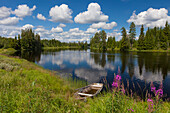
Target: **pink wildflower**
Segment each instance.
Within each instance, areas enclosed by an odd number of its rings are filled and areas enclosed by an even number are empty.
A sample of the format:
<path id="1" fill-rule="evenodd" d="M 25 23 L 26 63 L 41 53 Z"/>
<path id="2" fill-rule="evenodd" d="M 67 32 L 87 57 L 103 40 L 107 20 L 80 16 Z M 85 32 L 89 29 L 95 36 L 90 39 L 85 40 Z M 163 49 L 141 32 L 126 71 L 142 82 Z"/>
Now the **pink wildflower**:
<path id="1" fill-rule="evenodd" d="M 113 82 L 112 85 L 112 86 L 117 88 L 118 87 L 118 83 L 117 82 Z"/>
<path id="2" fill-rule="evenodd" d="M 153 100 L 152 99 L 148 99 L 147 102 L 152 102 L 153 104 Z"/>
<path id="3" fill-rule="evenodd" d="M 128 109 L 128 111 L 130 111 L 134 112 L 135 111 L 131 108 L 132 109 Z"/>
<path id="4" fill-rule="evenodd" d="M 149 99 L 147 100 L 148 104 L 148 112 L 152 112 L 153 110 L 153 100 L 151 99 Z"/>
<path id="5" fill-rule="evenodd" d="M 151 87 L 151 91 L 154 92 L 156 89 L 156 87 Z"/>
<path id="6" fill-rule="evenodd" d="M 116 76 L 116 80 L 121 80 L 121 76 L 117 75 Z"/>
<path id="7" fill-rule="evenodd" d="M 162 89 L 158 89 L 156 92 L 156 97 L 158 94 L 161 98 L 163 95 L 163 90 Z"/>

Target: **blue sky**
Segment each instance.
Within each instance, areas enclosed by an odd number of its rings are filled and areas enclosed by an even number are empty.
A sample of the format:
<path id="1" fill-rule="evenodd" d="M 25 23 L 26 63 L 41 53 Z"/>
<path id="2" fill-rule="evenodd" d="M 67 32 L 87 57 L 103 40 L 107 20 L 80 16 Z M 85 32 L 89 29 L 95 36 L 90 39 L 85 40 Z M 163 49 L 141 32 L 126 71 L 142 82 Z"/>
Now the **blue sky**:
<path id="1" fill-rule="evenodd" d="M 116 40 L 120 40 L 121 36 L 120 29 L 124 26 L 128 30 L 131 22 L 135 22 L 137 26 L 137 38 L 140 30 L 140 25 L 144 24 L 146 28 L 147 27 L 152 27 L 156 26 L 163 27 L 166 21 L 170 21 L 170 0 L 0 0 L 0 36 L 13 37 L 19 33 L 21 29 L 29 28 L 33 28 L 36 33 L 39 33 L 42 39 L 50 39 L 54 38 L 58 40 L 67 42 L 72 41 L 89 41 L 90 39 L 97 31 L 104 30 L 107 32 L 108 36 L 116 36 Z"/>

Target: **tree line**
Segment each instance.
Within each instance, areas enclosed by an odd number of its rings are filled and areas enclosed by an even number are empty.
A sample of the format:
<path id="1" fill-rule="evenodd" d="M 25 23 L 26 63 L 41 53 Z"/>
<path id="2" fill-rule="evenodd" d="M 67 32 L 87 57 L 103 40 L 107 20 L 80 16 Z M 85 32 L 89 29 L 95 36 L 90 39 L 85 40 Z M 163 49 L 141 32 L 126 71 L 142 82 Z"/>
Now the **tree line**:
<path id="1" fill-rule="evenodd" d="M 31 50 L 35 51 L 41 49 L 41 43 L 40 36 L 39 34 L 35 34 L 32 29 L 24 29 L 26 30 L 21 30 L 21 34 L 18 34 L 18 36 L 15 36 L 14 40 L 13 38 L 10 38 L 0 37 L 0 48 L 13 48 L 17 50 Z"/>
<path id="2" fill-rule="evenodd" d="M 58 40 L 53 39 L 49 40 L 46 39 L 42 40 L 41 41 L 42 47 L 56 47 L 63 48 L 61 47 L 66 48 L 64 47 L 69 48 L 76 48 L 87 49 L 88 48 L 88 44 L 86 40 L 86 42 L 80 42 L 80 41 L 76 43 L 77 42 L 67 42 L 69 43 L 65 42 L 61 42 Z"/>
<path id="3" fill-rule="evenodd" d="M 92 50 L 93 49 L 97 49 L 105 51 L 106 50 L 113 50 L 117 48 L 121 50 L 122 51 L 124 51 L 135 48 L 139 50 L 160 50 L 158 49 L 166 50 L 169 48 L 170 44 L 170 26 L 167 21 L 164 28 L 160 27 L 148 28 L 145 35 L 144 30 L 144 26 L 142 25 L 140 30 L 140 34 L 138 40 L 136 37 L 136 27 L 134 23 L 133 21 L 130 25 L 130 29 L 128 34 L 127 31 L 123 26 L 121 29 L 122 39 L 119 41 L 115 41 L 115 37 L 111 37 L 111 36 L 107 38 L 107 33 L 103 30 L 99 32 L 96 32 L 94 36 L 91 39 L 89 44 L 87 42 L 71 42 L 65 43 L 67 42 L 61 42 L 58 40 L 53 39 L 49 40 L 45 39 L 41 41 L 40 36 L 39 34 L 35 34 L 32 29 L 29 29 L 21 30 L 21 34 L 17 36 L 15 36 L 15 39 L 11 38 L 0 37 L 0 48 L 13 48 L 17 50 L 38 50 L 42 48 L 43 47 L 58 47 L 63 48 L 61 47 L 76 48 L 87 49 L 89 45 Z"/>
<path id="4" fill-rule="evenodd" d="M 18 36 L 15 36 L 14 40 L 13 38 L 9 38 L 1 37 L 0 35 L 0 48 L 13 48 L 17 50 L 29 50 L 34 51 L 41 50 L 42 47 L 59 47 L 76 48 L 86 49 L 88 48 L 88 44 L 86 40 L 86 42 L 71 42 L 67 43 L 65 42 L 61 42 L 57 40 L 53 39 L 49 40 L 46 39 L 42 40 L 41 41 L 40 36 L 39 34 L 35 34 L 32 29 L 24 29 L 26 30 L 21 30 L 21 34 L 18 34 Z"/>
<path id="5" fill-rule="evenodd" d="M 167 21 L 164 28 L 160 27 L 148 28 L 145 35 L 144 31 L 144 27 L 142 24 L 140 31 L 139 39 L 136 38 L 136 27 L 133 21 L 130 25 L 130 29 L 128 34 L 127 31 L 123 26 L 121 29 L 122 39 L 119 41 L 115 41 L 115 37 L 108 37 L 107 41 L 106 39 L 107 35 L 105 31 L 103 30 L 99 32 L 95 33 L 95 35 L 91 38 L 90 43 L 91 50 L 92 49 L 106 50 L 109 49 L 113 50 L 116 48 L 120 48 L 120 50 L 124 51 L 135 48 L 139 50 L 157 50 L 161 49 L 163 50 L 167 50 L 170 45 L 170 26 Z"/>

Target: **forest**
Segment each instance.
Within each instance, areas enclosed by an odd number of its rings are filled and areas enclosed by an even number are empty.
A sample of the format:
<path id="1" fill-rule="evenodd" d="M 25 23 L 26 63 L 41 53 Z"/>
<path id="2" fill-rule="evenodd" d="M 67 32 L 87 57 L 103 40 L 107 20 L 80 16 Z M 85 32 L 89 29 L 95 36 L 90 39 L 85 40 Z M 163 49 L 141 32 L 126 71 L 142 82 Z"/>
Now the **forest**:
<path id="1" fill-rule="evenodd" d="M 132 22 L 130 26 L 130 29 L 128 34 L 127 31 L 123 26 L 121 29 L 122 39 L 119 41 L 115 41 L 115 37 L 108 37 L 108 38 L 106 41 L 107 36 L 106 32 L 103 30 L 99 32 L 98 32 L 91 38 L 90 43 L 91 49 L 108 50 L 106 49 L 111 50 L 109 49 L 114 50 L 115 48 L 119 48 L 122 51 L 130 50 L 134 48 L 138 50 L 167 50 L 170 45 L 170 26 L 167 21 L 164 28 L 160 27 L 148 28 L 145 35 L 144 30 L 144 26 L 142 25 L 140 29 L 140 34 L 138 40 L 136 37 L 136 27 L 134 23 Z"/>
<path id="2" fill-rule="evenodd" d="M 90 44 L 88 44 L 86 40 L 86 42 L 60 42 L 59 40 L 51 39 L 52 40 L 43 39 L 42 41 L 39 34 L 35 34 L 32 29 L 29 29 L 21 30 L 21 34 L 17 34 L 19 35 L 14 37 L 16 38 L 10 38 L 0 37 L 0 48 L 13 48 L 17 50 L 32 50 L 34 51 L 39 50 L 43 47 L 52 47 L 65 48 L 63 47 L 71 48 L 75 48 L 86 49 L 89 47 L 92 49 L 96 49 L 104 51 L 109 50 L 116 50 L 120 49 L 122 51 L 135 50 L 133 49 L 140 50 L 166 50 L 169 48 L 170 44 L 170 26 L 167 21 L 164 28 L 160 27 L 148 28 L 147 29 L 146 33 L 144 33 L 144 26 L 142 25 L 140 29 L 140 34 L 138 39 L 137 40 L 136 33 L 136 27 L 133 21 L 130 25 L 129 33 L 127 33 L 127 31 L 123 26 L 121 29 L 121 34 L 122 38 L 120 41 L 116 41 L 114 35 L 112 38 L 111 36 L 107 38 L 107 33 L 103 30 L 99 32 L 96 32 L 94 36 L 90 39 Z"/>
<path id="3" fill-rule="evenodd" d="M 10 38 L 0 37 L 0 48 L 5 48 L 3 49 L 9 48 L 13 48 L 17 50 L 28 50 L 35 51 L 41 49 L 41 44 L 40 35 L 34 33 L 32 29 L 24 29 L 26 30 L 21 30 L 21 34 L 22 35 L 18 34 L 18 38 L 16 35 L 14 39 L 12 38 Z"/>
<path id="4" fill-rule="evenodd" d="M 21 34 L 22 35 L 18 34 L 18 38 L 16 35 L 14 39 L 13 38 L 9 38 L 3 37 L 0 36 L 0 48 L 4 48 L 5 49 L 9 48 L 13 48 L 17 50 L 28 50 L 35 51 L 40 50 L 44 47 L 56 47 L 63 48 L 61 47 L 74 48 L 87 49 L 88 45 L 87 41 L 85 42 L 71 42 L 65 43 L 67 42 L 61 42 L 57 40 L 53 39 L 49 40 L 45 39 L 41 40 L 39 34 L 35 34 L 32 29 L 24 29 L 26 30 L 21 30 Z"/>

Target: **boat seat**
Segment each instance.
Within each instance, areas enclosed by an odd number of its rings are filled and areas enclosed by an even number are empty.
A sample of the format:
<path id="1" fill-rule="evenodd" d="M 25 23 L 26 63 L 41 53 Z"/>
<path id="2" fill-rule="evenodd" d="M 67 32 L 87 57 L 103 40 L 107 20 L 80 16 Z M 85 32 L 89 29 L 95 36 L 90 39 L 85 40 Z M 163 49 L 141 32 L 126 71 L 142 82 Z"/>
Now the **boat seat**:
<path id="1" fill-rule="evenodd" d="M 92 87 L 92 89 L 96 89 L 97 90 L 102 88 L 99 87 Z"/>
<path id="2" fill-rule="evenodd" d="M 78 93 L 78 95 L 86 96 L 90 96 L 88 97 L 94 96 L 92 94 L 88 94 L 82 93 Z"/>
<path id="3" fill-rule="evenodd" d="M 103 86 L 101 85 L 91 85 L 92 87 L 96 87 L 101 88 Z"/>

